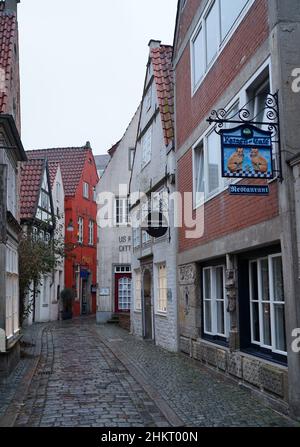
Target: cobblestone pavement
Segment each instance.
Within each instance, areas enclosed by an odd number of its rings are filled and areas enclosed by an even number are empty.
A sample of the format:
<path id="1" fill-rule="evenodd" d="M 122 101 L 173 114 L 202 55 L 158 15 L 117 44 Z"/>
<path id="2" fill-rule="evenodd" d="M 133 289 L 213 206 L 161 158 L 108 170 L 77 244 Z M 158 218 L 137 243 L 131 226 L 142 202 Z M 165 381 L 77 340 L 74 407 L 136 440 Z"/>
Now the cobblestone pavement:
<path id="1" fill-rule="evenodd" d="M 104 345 L 90 328 L 90 324 L 83 324 L 79 321 L 76 323 L 70 322 L 50 324 L 44 331 L 42 337 L 42 347 L 40 360 L 32 380 L 23 406 L 16 421 L 15 426 L 46 427 L 55 427 L 59 426 L 72 427 L 80 426 L 93 427 L 116 426 L 120 427 L 157 426 L 168 426 L 167 422 L 155 404 L 109 349 Z"/>
<path id="2" fill-rule="evenodd" d="M 115 326 L 107 325 L 97 326 L 91 317 L 67 322 L 61 322 L 39 325 L 28 331 L 26 341 L 31 341 L 25 350 L 26 354 L 22 359 L 16 371 L 4 383 L 0 384 L 0 425 L 56 427 L 57 426 L 135 427 L 142 426 L 150 427 L 185 426 L 189 427 L 214 426 L 292 426 L 297 424 L 260 404 L 250 393 L 182 355 L 170 353 L 130 335 L 125 331 Z"/>
<path id="3" fill-rule="evenodd" d="M 193 360 L 181 354 L 170 353 L 130 335 L 120 328 L 103 325 L 96 328 L 101 338 L 105 339 L 110 347 L 118 356 L 122 355 L 129 362 L 135 365 L 142 373 L 146 382 L 152 385 L 166 401 L 173 410 L 181 419 L 186 427 L 281 427 L 298 426 L 300 425 L 266 407 L 257 400 L 249 391 L 239 387 L 236 382 L 225 378 L 202 366 Z"/>

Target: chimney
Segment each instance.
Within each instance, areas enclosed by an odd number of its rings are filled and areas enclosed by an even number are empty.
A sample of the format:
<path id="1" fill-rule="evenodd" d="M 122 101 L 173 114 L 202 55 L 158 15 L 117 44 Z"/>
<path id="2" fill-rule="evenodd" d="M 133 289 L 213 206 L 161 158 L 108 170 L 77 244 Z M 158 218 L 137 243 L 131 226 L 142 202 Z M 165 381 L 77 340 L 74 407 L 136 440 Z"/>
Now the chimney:
<path id="1" fill-rule="evenodd" d="M 17 16 L 18 3 L 20 3 L 20 0 L 5 0 L 5 3 L 4 10 L 8 12 L 14 12 Z"/>
<path id="2" fill-rule="evenodd" d="M 156 40 L 152 39 L 150 40 L 148 45 L 150 49 L 157 48 L 159 48 L 161 44 L 161 41 L 160 40 Z"/>

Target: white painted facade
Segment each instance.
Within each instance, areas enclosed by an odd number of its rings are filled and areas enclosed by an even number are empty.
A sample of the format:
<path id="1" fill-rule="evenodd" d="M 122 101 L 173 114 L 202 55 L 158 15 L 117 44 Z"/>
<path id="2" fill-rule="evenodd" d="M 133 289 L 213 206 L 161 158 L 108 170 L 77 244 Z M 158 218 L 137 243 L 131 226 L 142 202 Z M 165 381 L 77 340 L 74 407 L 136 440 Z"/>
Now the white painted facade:
<path id="1" fill-rule="evenodd" d="M 25 153 L 23 149 L 12 118 L 4 117 L 0 123 L 0 191 L 0 277 L 0 353 L 5 353 L 15 346 L 19 336 L 20 331 L 19 320 L 19 280 L 18 257 L 18 240 L 20 228 L 19 223 L 19 196 L 18 165 L 19 161 L 25 160 Z M 8 136 L 14 133 L 16 140 L 10 140 Z"/>
<path id="2" fill-rule="evenodd" d="M 175 191 L 175 164 L 174 149 L 172 144 L 166 147 L 159 107 L 155 80 L 154 80 L 151 59 L 149 59 L 146 77 L 138 134 L 130 187 L 130 194 L 143 191 L 151 200 L 151 210 L 155 209 L 156 198 L 159 193 L 163 193 L 165 198 L 164 202 L 165 212 L 169 221 L 168 231 L 163 237 L 155 239 L 150 237 L 140 229 L 133 229 L 132 271 L 133 295 L 133 304 L 131 310 L 131 329 L 134 334 L 144 338 L 154 340 L 156 344 L 171 351 L 178 351 L 177 319 L 176 264 L 176 257 L 177 235 L 174 226 L 174 203 L 169 199 L 171 194 Z M 131 217 L 132 221 L 137 213 L 141 213 L 143 219 L 147 213 L 147 206 L 142 203 L 132 201 Z M 162 282 L 160 277 L 162 271 L 165 276 Z M 161 295 L 164 299 L 164 304 L 161 303 Z M 163 292 L 160 286 L 163 282 Z"/>
<path id="3" fill-rule="evenodd" d="M 126 276 L 130 276 L 131 268 L 131 230 L 129 221 L 125 217 L 127 213 L 125 209 L 128 198 L 128 187 L 130 178 L 132 157 L 134 150 L 137 132 L 139 113 L 138 108 L 122 139 L 114 152 L 97 186 L 97 194 L 98 214 L 97 218 L 98 228 L 98 236 L 97 255 L 98 261 L 97 278 L 98 284 L 97 309 L 97 323 L 107 322 L 111 317 L 113 313 L 118 312 L 118 302 L 116 305 L 116 287 L 119 287 L 115 279 L 120 277 L 120 283 L 122 280 L 122 272 Z M 124 285 L 121 283 L 123 296 L 125 294 L 125 288 L 128 289 L 125 300 L 131 295 L 130 278 L 123 278 Z M 110 205 L 105 212 L 103 206 L 104 202 L 101 198 L 107 192 L 109 193 Z M 119 197 L 119 209 L 117 218 L 116 201 Z"/>
<path id="4" fill-rule="evenodd" d="M 38 323 L 42 322 L 55 321 L 61 318 L 62 307 L 62 303 L 60 299 L 60 293 L 64 288 L 64 258 L 61 258 L 59 263 L 54 271 L 43 276 L 35 294 L 35 304 L 34 309 L 27 319 L 27 324 L 31 325 L 33 321 Z M 62 177 L 60 168 L 58 165 L 55 178 L 51 190 L 48 182 L 46 170 L 45 170 L 42 188 L 48 191 L 49 195 L 52 194 L 53 209 L 55 217 L 55 228 L 53 237 L 64 241 L 65 229 L 64 204 L 64 190 Z M 36 218 L 44 222 L 47 218 L 46 214 L 37 209 Z M 38 203 L 41 204 L 41 195 Z"/>

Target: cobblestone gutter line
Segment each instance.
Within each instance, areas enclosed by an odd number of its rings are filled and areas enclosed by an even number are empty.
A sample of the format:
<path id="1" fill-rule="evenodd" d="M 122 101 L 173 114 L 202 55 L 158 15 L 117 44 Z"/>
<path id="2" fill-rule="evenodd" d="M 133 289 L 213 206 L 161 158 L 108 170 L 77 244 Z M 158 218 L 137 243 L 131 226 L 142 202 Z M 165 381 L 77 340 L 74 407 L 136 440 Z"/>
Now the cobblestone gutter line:
<path id="1" fill-rule="evenodd" d="M 160 410 L 171 426 L 177 427 L 181 427 L 186 426 L 184 422 L 175 412 L 168 404 L 166 400 L 162 396 L 154 387 L 149 384 L 149 377 L 145 374 L 143 370 L 139 368 L 126 356 L 118 349 L 117 349 L 115 343 L 109 342 L 107 338 L 101 337 L 98 331 L 94 330 L 95 334 L 100 338 L 102 343 L 109 349 L 124 366 L 134 378 L 138 382 Z"/>
<path id="2" fill-rule="evenodd" d="M 0 384 L 0 427 L 13 427 L 20 411 L 24 405 L 23 402 L 27 394 L 33 377 L 39 365 L 42 346 L 42 335 L 47 327 L 47 324 L 37 324 L 23 330 L 22 342 L 26 342 L 26 347 L 22 347 L 22 353 L 24 357 L 22 357 L 16 369 L 8 378 L 3 380 Z M 1 396 L 6 397 L 6 399 L 2 401 Z"/>

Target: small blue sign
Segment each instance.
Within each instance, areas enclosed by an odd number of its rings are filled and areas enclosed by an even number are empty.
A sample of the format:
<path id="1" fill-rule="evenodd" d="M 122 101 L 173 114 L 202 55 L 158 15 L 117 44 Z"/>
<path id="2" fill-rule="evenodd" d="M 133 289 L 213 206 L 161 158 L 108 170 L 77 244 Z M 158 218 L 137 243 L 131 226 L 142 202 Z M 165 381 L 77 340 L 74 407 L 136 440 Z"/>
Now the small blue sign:
<path id="1" fill-rule="evenodd" d="M 84 279 L 88 279 L 89 275 L 89 274 L 88 270 L 85 270 L 81 269 L 80 274 L 80 278 Z"/>
<path id="2" fill-rule="evenodd" d="M 271 132 L 262 130 L 249 124 L 244 124 L 232 129 L 221 130 L 222 166 L 222 176 L 226 178 L 252 178 L 273 179 L 272 148 L 272 137 Z"/>
<path id="3" fill-rule="evenodd" d="M 229 188 L 229 193 L 232 195 L 261 195 L 259 196 L 265 195 L 269 195 L 269 186 L 265 185 L 230 185 Z"/>

